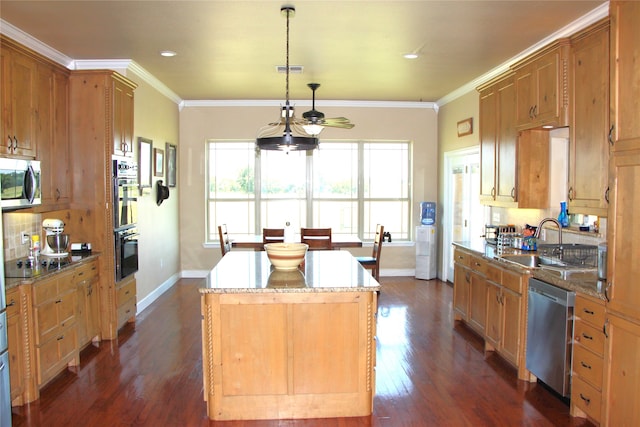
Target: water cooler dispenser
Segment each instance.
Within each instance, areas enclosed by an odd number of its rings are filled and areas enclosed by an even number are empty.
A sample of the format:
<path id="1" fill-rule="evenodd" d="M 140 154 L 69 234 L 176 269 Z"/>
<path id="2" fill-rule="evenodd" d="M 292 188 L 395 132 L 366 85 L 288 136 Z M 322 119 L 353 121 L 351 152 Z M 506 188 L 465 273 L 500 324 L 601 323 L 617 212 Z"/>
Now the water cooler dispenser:
<path id="1" fill-rule="evenodd" d="M 416 260 L 415 277 L 419 279 L 429 280 L 437 277 L 437 248 L 436 221 L 435 212 L 436 214 L 436 206 L 435 202 L 421 202 L 421 225 L 416 227 L 416 231 L 415 235 L 416 241 Z"/>

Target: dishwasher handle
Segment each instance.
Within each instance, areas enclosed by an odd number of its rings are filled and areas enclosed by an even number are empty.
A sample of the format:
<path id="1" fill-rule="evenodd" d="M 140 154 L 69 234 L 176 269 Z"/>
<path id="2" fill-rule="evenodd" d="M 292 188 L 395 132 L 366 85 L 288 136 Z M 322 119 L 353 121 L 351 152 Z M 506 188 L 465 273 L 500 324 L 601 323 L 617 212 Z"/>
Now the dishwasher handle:
<path id="1" fill-rule="evenodd" d="M 558 298 L 543 291 L 539 289 L 533 288 L 528 289 L 531 293 L 535 293 L 541 296 L 551 300 L 559 304 L 563 304 L 562 303 Z"/>

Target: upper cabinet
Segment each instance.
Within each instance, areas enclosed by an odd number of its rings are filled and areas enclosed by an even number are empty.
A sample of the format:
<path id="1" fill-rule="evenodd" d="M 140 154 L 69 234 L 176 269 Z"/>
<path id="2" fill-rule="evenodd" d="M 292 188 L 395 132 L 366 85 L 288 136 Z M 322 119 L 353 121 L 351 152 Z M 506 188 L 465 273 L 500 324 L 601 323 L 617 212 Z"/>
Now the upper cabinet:
<path id="1" fill-rule="evenodd" d="M 113 153 L 122 156 L 133 157 L 134 153 L 133 136 L 133 117 L 134 99 L 133 95 L 134 87 L 122 80 L 114 79 L 113 84 L 114 108 L 113 124 L 114 128 L 113 141 Z"/>
<path id="2" fill-rule="evenodd" d="M 608 19 L 587 29 L 571 38 L 570 67 L 571 71 L 570 86 L 570 104 L 571 118 L 569 152 L 568 202 L 570 212 L 603 216 L 607 216 L 608 204 L 608 179 L 609 143 L 608 139 L 609 127 L 609 62 L 602 59 L 609 58 L 609 21 Z"/>
<path id="3" fill-rule="evenodd" d="M 567 88 L 569 43 L 568 39 L 560 39 L 514 65 L 516 90 L 516 118 L 518 130 L 531 129 L 547 125 L 555 127 L 568 126 L 568 93 Z"/>
<path id="4" fill-rule="evenodd" d="M 17 46 L 8 39 L 1 37 L 0 42 L 0 68 L 1 78 L 0 95 L 2 106 L 1 128 L 2 142 L 0 146 L 0 155 L 15 156 L 29 158 L 35 158 L 36 152 L 36 116 L 35 107 L 37 100 L 36 78 L 37 72 L 37 61 L 31 57 L 23 54 L 17 50 Z"/>

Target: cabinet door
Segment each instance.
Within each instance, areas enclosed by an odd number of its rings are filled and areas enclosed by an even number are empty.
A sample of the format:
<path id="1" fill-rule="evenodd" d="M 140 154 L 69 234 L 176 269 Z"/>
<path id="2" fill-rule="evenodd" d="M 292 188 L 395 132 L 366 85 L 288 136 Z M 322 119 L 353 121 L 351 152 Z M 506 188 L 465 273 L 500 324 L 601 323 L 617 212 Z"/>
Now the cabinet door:
<path id="1" fill-rule="evenodd" d="M 497 165 L 496 161 L 497 127 L 497 93 L 495 85 L 480 92 L 480 127 L 481 149 L 481 166 L 480 201 L 491 201 L 495 200 L 495 190 L 496 169 Z"/>
<path id="2" fill-rule="evenodd" d="M 114 81 L 114 101 L 113 140 L 113 152 L 117 155 L 133 157 L 133 90 L 119 81 Z"/>
<path id="3" fill-rule="evenodd" d="M 536 61 L 534 72 L 534 94 L 533 115 L 536 122 L 543 123 L 551 121 L 560 115 L 559 71 L 560 61 L 560 52 L 556 49 L 544 55 Z"/>
<path id="4" fill-rule="evenodd" d="M 469 296 L 471 276 L 470 270 L 456 263 L 454 266 L 454 280 L 453 301 L 454 315 L 456 319 L 460 319 L 467 320 L 469 309 Z"/>
<path id="5" fill-rule="evenodd" d="M 518 70 L 515 77 L 516 91 L 516 117 L 518 127 L 528 126 L 532 121 L 534 117 L 534 113 L 535 76 L 535 64 L 529 64 L 529 65 Z"/>
<path id="6" fill-rule="evenodd" d="M 516 89 L 514 80 L 511 78 L 503 82 L 499 83 L 497 88 L 498 106 L 497 170 L 496 187 L 496 200 L 501 202 L 512 203 L 517 201 L 517 183 L 516 179 L 517 167 L 517 146 L 516 113 L 514 107 L 516 104 Z"/>
<path id="7" fill-rule="evenodd" d="M 608 204 L 606 197 L 608 178 L 609 144 L 608 140 L 609 124 L 609 63 L 601 59 L 609 57 L 609 34 L 608 25 L 601 25 L 598 29 L 573 42 L 571 52 L 572 86 L 571 107 L 573 111 L 569 152 L 569 210 L 573 213 L 580 213 L 606 216 Z"/>
<path id="8" fill-rule="evenodd" d="M 485 333 L 486 314 L 487 306 L 487 281 L 485 277 L 475 273 L 471 273 L 469 314 L 469 325 L 481 334 Z"/>
<path id="9" fill-rule="evenodd" d="M 603 424 L 609 426 L 640 426 L 640 411 L 638 411 L 638 402 L 640 398 L 640 370 L 637 363 L 640 359 L 640 324 L 634 323 L 613 315 L 608 315 L 606 330 L 608 336 L 605 360 L 605 382 L 603 396 L 606 400 L 605 407 L 605 419 Z"/>
<path id="10" fill-rule="evenodd" d="M 3 137 L 6 143 L 0 145 L 1 153 L 35 158 L 36 152 L 35 138 L 36 128 L 35 102 L 36 98 L 36 62 L 32 59 L 15 51 L 10 51 L 3 47 L 3 111 L 5 127 Z"/>
<path id="11" fill-rule="evenodd" d="M 485 338 L 493 347 L 497 349 L 500 347 L 502 331 L 502 321 L 503 313 L 501 299 L 501 286 L 488 280 L 487 285 L 487 306 L 486 319 Z"/>
<path id="12" fill-rule="evenodd" d="M 607 270 L 608 278 L 607 295 L 609 299 L 607 310 L 615 311 L 640 320 L 640 287 L 637 282 L 640 275 L 640 263 L 638 263 L 638 242 L 640 242 L 640 229 L 637 218 L 640 205 L 640 149 L 638 150 L 613 152 L 610 169 L 612 188 L 608 227 L 608 266 Z"/>
<path id="13" fill-rule="evenodd" d="M 614 142 L 612 150 L 623 150 L 640 147 L 640 102 L 640 63 L 637 50 L 640 45 L 640 2 L 630 1 L 612 1 L 610 5 L 611 23 L 611 118 L 613 126 L 612 138 Z"/>
<path id="14" fill-rule="evenodd" d="M 522 324 L 521 319 L 521 296 L 503 287 L 501 300 L 503 309 L 503 326 L 502 339 L 500 351 L 504 358 L 518 366 L 520 343 L 520 332 Z"/>

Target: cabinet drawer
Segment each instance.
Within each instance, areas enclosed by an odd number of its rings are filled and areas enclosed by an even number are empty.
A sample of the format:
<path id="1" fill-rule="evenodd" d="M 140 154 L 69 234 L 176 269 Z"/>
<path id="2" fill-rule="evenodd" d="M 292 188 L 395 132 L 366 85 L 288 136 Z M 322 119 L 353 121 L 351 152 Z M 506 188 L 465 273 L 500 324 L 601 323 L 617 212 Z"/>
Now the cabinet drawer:
<path id="1" fill-rule="evenodd" d="M 587 350 L 580 345 L 575 345 L 573 348 L 573 372 L 598 390 L 602 390 L 603 366 L 603 359 Z"/>
<path id="2" fill-rule="evenodd" d="M 470 268 L 477 273 L 478 273 L 484 276 L 486 273 L 489 263 L 490 262 L 481 257 L 477 256 L 470 256 L 469 265 Z"/>
<path id="3" fill-rule="evenodd" d="M 461 250 L 456 248 L 455 251 L 454 258 L 454 262 L 461 265 L 469 267 L 471 255 Z"/>
<path id="4" fill-rule="evenodd" d="M 20 310 L 20 298 L 18 288 L 14 288 L 7 291 L 6 294 L 6 308 L 7 320 L 19 314 Z"/>
<path id="5" fill-rule="evenodd" d="M 572 380 L 572 403 L 587 414 L 590 417 L 597 422 L 600 422 L 601 412 L 601 401 L 602 397 L 601 393 L 580 378 L 574 377 Z"/>
<path id="6" fill-rule="evenodd" d="M 133 280 L 118 288 L 117 293 L 117 306 L 119 307 L 129 300 L 135 298 L 136 292 L 136 284 L 135 280 Z"/>
<path id="7" fill-rule="evenodd" d="M 125 324 L 127 320 L 135 316 L 136 314 L 136 304 L 135 299 L 131 299 L 126 302 L 121 306 L 118 307 L 117 312 L 117 322 L 118 328 Z"/>
<path id="8" fill-rule="evenodd" d="M 598 328 L 602 328 L 605 321 L 605 307 L 603 302 L 598 301 L 587 298 L 577 293 L 575 300 L 575 315 L 582 320 L 588 322 Z"/>
<path id="9" fill-rule="evenodd" d="M 80 266 L 76 268 L 76 275 L 75 277 L 76 283 L 86 280 L 92 279 L 98 275 L 97 268 L 97 264 L 95 261 Z"/>
<path id="10" fill-rule="evenodd" d="M 604 344 L 605 338 L 602 329 L 597 329 L 582 320 L 577 320 L 574 324 L 574 340 L 595 353 L 601 357 L 604 353 Z"/>
<path id="11" fill-rule="evenodd" d="M 505 271 L 503 271 L 502 278 L 502 285 L 506 288 L 511 290 L 519 294 L 522 294 L 522 275 Z"/>

